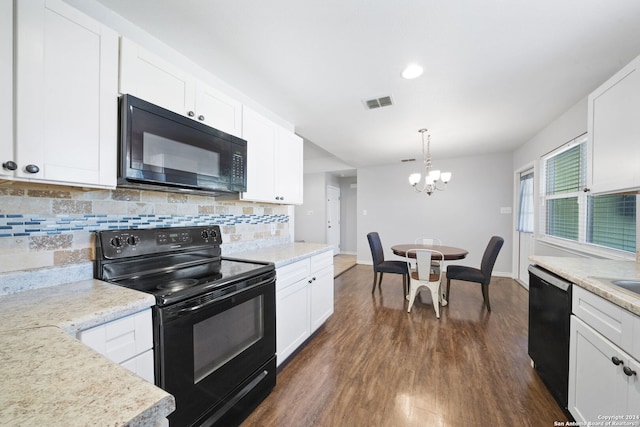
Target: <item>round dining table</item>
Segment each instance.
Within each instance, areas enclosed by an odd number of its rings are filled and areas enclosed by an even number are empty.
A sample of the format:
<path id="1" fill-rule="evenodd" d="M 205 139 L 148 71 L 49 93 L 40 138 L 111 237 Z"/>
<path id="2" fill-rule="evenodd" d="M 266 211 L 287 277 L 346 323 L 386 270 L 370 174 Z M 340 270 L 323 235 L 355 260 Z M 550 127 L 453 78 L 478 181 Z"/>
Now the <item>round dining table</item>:
<path id="1" fill-rule="evenodd" d="M 420 249 L 435 250 L 441 252 L 444 256 L 444 261 L 464 259 L 467 255 L 468 251 L 464 249 L 450 246 L 440 245 L 409 244 L 399 244 L 391 246 L 391 249 L 394 254 L 400 256 L 405 257 L 407 252 L 411 249 Z M 409 252 L 409 258 L 415 258 L 415 252 Z M 433 254 L 433 258 L 439 258 L 439 254 Z"/>

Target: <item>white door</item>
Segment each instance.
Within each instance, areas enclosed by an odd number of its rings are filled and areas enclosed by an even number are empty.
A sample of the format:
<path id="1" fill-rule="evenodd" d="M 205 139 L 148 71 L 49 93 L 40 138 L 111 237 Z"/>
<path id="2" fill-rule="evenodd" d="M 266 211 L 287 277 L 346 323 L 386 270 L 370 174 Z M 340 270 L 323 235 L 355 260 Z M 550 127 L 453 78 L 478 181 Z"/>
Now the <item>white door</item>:
<path id="1" fill-rule="evenodd" d="M 518 196 L 518 201 L 516 223 L 516 233 L 518 240 L 518 274 L 517 278 L 527 289 L 529 284 L 528 269 L 529 262 L 528 257 L 531 255 L 533 238 L 534 224 L 534 173 L 533 168 L 520 173 Z"/>
<path id="2" fill-rule="evenodd" d="M 334 246 L 334 255 L 340 253 L 340 188 L 329 186 L 327 188 L 327 244 Z"/>

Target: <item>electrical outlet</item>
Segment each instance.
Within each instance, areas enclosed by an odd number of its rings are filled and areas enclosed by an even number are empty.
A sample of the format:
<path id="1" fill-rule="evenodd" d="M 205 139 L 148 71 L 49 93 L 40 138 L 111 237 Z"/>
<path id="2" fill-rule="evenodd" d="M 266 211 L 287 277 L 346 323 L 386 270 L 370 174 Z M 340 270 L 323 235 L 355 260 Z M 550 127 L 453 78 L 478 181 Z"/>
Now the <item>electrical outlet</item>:
<path id="1" fill-rule="evenodd" d="M 277 226 L 276 223 L 271 223 L 270 225 L 270 229 L 271 235 L 275 235 L 276 233 Z"/>

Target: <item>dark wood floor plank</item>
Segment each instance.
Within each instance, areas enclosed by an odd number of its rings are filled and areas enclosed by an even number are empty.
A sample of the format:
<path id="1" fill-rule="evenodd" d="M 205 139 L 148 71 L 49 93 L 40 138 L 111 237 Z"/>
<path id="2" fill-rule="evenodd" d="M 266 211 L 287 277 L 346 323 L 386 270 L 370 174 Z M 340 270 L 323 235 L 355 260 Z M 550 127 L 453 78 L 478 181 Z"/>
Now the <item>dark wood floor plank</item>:
<path id="1" fill-rule="evenodd" d="M 385 275 L 381 292 L 371 293 L 372 270 L 370 266 L 357 265 L 335 279 L 335 313 L 309 343 L 279 372 L 275 389 L 244 423 L 242 427 L 263 426 L 523 426 L 553 426 L 554 422 L 567 420 L 532 368 L 527 353 L 527 291 L 510 279 L 494 278 L 490 286 L 492 313 L 487 312 L 483 305 L 481 290 L 477 284 L 452 281 L 450 305 L 441 309 L 441 320 L 436 319 L 428 293 L 423 303 L 418 297 L 410 314 L 406 312 L 407 302 L 403 296 L 401 277 L 397 275 Z"/>

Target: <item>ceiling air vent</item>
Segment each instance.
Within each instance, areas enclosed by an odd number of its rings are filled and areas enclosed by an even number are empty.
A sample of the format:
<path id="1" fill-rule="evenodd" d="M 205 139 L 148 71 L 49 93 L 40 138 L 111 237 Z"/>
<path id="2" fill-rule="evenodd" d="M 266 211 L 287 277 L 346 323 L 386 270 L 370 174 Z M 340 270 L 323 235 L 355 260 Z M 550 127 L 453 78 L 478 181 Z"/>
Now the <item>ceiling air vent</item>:
<path id="1" fill-rule="evenodd" d="M 366 107 L 370 110 L 393 105 L 393 102 L 391 96 L 384 96 L 382 97 L 365 100 L 363 101 Z"/>

